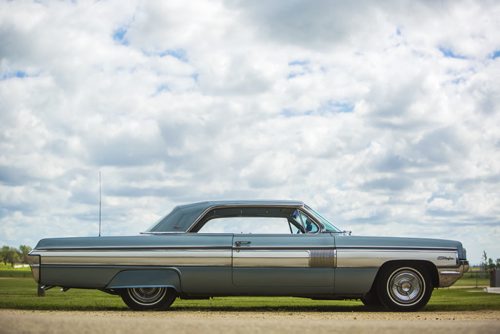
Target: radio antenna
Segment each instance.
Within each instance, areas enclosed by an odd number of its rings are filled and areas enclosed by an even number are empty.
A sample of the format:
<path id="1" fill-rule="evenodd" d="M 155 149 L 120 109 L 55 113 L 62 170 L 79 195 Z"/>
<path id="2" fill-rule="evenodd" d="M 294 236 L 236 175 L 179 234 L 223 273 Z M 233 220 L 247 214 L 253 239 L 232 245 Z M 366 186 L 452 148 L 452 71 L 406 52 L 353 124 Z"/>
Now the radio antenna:
<path id="1" fill-rule="evenodd" d="M 101 182 L 101 173 L 99 170 L 99 238 L 101 235 L 101 215 L 102 199 Z"/>

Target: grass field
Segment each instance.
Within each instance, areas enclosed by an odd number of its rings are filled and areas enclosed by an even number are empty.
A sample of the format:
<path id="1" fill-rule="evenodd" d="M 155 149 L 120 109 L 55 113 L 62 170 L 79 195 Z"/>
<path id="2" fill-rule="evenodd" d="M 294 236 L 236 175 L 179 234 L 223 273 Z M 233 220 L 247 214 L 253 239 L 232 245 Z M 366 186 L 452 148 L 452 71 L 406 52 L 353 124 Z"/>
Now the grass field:
<path id="1" fill-rule="evenodd" d="M 45 297 L 36 297 L 36 284 L 30 276 L 30 271 L 26 269 L 10 269 L 0 267 L 0 308 L 17 309 L 50 310 L 117 310 L 126 309 L 126 307 L 118 296 L 113 296 L 100 291 L 92 290 L 73 289 L 63 293 L 57 288 L 47 291 Z M 323 311 L 368 311 L 359 300 L 337 301 L 321 301 L 302 298 L 282 297 L 225 297 L 206 300 L 177 300 L 172 307 L 172 311 L 181 310 L 188 310 L 261 311 L 308 311 L 312 312 Z M 424 311 L 500 310 L 500 294 L 487 294 L 480 288 L 448 288 L 435 290 L 431 299 Z M 458 282 L 460 286 L 475 286 L 476 281 L 475 277 L 467 277 Z M 487 281 L 483 279 L 482 283 L 487 286 Z"/>
<path id="2" fill-rule="evenodd" d="M 0 263 L 0 277 L 26 277 L 24 278 L 32 277 L 30 269 L 28 267 L 18 268 L 14 268 L 9 265 L 6 265 L 2 263 Z"/>

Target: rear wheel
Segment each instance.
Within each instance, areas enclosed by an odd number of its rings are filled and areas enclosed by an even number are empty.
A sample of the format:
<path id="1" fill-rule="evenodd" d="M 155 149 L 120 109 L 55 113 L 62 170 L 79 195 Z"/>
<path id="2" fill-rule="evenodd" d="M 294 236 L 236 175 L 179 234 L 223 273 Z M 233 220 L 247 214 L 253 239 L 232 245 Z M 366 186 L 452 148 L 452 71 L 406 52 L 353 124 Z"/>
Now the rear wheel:
<path id="1" fill-rule="evenodd" d="M 382 304 L 391 310 L 396 311 L 415 311 L 424 307 L 428 302 L 431 296 L 433 288 L 431 280 L 427 271 L 424 266 L 416 265 L 405 266 L 393 264 L 383 268 L 377 282 L 377 293 Z"/>
<path id="2" fill-rule="evenodd" d="M 123 301 L 133 310 L 165 310 L 173 303 L 176 298 L 176 294 L 175 290 L 163 287 L 156 287 L 152 288 L 131 288 L 123 289 L 120 294 Z"/>

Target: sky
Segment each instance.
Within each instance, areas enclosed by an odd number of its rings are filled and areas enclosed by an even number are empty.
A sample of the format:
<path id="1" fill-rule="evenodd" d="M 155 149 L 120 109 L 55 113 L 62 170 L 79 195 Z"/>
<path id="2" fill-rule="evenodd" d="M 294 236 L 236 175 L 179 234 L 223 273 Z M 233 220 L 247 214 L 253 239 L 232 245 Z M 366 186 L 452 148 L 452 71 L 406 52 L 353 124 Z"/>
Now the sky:
<path id="1" fill-rule="evenodd" d="M 336 226 L 359 235 L 431 237 L 460 240 L 467 249 L 470 262 L 479 264 L 483 249 L 492 259 L 500 256 L 500 1 L 339 1 L 319 0 L 247 1 L 0 1 L 0 245 L 35 245 L 39 238 L 98 235 L 99 171 L 102 176 L 102 235 L 135 235 L 149 227 L 178 204 L 217 199 L 301 199 L 331 220 Z"/>

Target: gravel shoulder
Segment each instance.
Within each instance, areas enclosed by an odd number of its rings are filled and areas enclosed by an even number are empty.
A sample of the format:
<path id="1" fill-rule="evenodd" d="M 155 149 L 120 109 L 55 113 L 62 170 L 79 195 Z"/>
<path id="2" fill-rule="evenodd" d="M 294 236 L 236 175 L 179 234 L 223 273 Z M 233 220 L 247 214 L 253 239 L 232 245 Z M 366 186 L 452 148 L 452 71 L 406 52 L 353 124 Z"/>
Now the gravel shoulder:
<path id="1" fill-rule="evenodd" d="M 201 311 L 142 312 L 120 311 L 101 311 L 97 312 L 79 311 L 42 311 L 0 310 L 0 333 L 134 333 L 141 332 L 151 334 L 168 332 L 175 333 L 316 333 L 338 332 L 347 333 L 420 333 L 424 332 L 483 333 L 500 333 L 500 311 L 432 312 L 399 313 L 383 312 L 280 312 Z"/>

